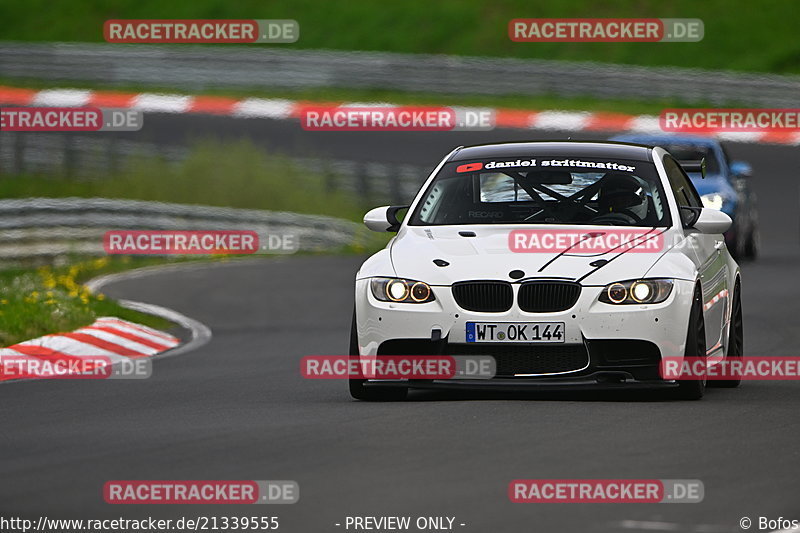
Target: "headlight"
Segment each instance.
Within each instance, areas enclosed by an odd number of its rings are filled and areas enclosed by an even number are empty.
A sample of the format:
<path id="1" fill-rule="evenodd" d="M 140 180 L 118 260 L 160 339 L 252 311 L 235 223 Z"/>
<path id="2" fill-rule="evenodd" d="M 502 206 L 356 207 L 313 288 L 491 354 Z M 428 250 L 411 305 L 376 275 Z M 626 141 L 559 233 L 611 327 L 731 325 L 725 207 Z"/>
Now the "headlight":
<path id="1" fill-rule="evenodd" d="M 716 193 L 712 193 L 701 196 L 701 199 L 704 207 L 718 210 L 722 210 L 725 198 L 720 194 Z"/>
<path id="2" fill-rule="evenodd" d="M 612 304 L 647 304 L 660 303 L 667 299 L 673 288 L 673 281 L 670 279 L 647 279 L 643 280 L 632 280 L 613 283 L 607 286 L 603 289 L 599 298 L 601 302 Z"/>
<path id="3" fill-rule="evenodd" d="M 374 297 L 380 301 L 389 302 L 416 303 L 424 303 L 436 300 L 430 286 L 423 282 L 397 278 L 372 278 L 370 284 L 371 290 Z"/>

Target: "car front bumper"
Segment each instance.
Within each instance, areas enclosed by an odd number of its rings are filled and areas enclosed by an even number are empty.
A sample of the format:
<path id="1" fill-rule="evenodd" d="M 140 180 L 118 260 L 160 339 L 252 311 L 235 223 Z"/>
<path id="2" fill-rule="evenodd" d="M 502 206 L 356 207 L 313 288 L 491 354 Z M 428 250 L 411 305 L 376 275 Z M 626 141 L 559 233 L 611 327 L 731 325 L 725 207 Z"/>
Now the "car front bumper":
<path id="1" fill-rule="evenodd" d="M 464 310 L 456 304 L 449 286 L 432 287 L 437 300 L 423 304 L 403 304 L 377 301 L 371 293 L 368 278 L 356 281 L 356 323 L 360 356 L 401 355 L 493 355 L 497 360 L 498 376 L 490 380 L 442 380 L 397 383 L 418 388 L 511 388 L 516 387 L 557 388 L 570 387 L 603 388 L 670 385 L 660 379 L 659 364 L 662 357 L 678 357 L 683 356 L 694 285 L 691 281 L 676 280 L 671 295 L 663 303 L 646 305 L 611 305 L 598 301 L 602 286 L 584 286 L 576 303 L 570 309 L 553 313 L 530 313 L 521 311 L 516 305 L 504 313 L 483 313 Z M 466 338 L 467 322 L 564 322 L 564 343 L 530 344 L 502 343 L 486 344 L 468 343 Z M 519 285 L 513 284 L 515 303 Z"/>

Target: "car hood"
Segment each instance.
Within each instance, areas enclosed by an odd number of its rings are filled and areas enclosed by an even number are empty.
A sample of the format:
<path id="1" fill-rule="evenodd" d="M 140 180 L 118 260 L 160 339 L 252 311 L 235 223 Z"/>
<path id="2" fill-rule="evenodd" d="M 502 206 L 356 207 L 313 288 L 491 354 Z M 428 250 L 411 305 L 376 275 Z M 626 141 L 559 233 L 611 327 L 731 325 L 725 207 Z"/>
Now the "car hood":
<path id="1" fill-rule="evenodd" d="M 392 242 L 390 251 L 392 264 L 397 276 L 426 282 L 432 285 L 448 285 L 460 281 L 482 279 L 514 281 L 508 274 L 514 270 L 524 271 L 524 278 L 555 278 L 579 280 L 585 285 L 603 285 L 616 281 L 643 277 L 665 252 L 666 246 L 660 246 L 657 251 L 630 251 L 620 254 L 620 250 L 596 250 L 591 253 L 576 253 L 571 251 L 559 256 L 557 252 L 518 253 L 509 248 L 509 232 L 520 227 L 491 225 L 471 226 L 431 226 L 427 227 L 405 226 Z M 548 226 L 523 228 L 552 231 L 567 230 L 593 231 L 628 230 L 632 228 L 611 228 L 607 226 Z M 673 242 L 671 231 L 666 228 L 655 228 L 654 233 L 663 232 L 663 243 Z M 599 268 L 590 264 L 603 259 L 612 261 Z M 433 260 L 443 260 L 450 264 L 446 266 L 437 266 Z M 458 234 L 466 231 L 475 233 L 475 237 L 465 237 Z M 635 228 L 645 231 L 649 228 Z"/>

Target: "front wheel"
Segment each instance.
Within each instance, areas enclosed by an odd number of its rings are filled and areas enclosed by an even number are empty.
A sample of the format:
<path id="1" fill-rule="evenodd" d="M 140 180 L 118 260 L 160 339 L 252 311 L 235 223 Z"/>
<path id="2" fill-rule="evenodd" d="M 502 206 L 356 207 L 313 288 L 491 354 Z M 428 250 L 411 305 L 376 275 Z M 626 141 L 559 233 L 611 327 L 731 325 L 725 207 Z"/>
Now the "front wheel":
<path id="1" fill-rule="evenodd" d="M 725 358 L 734 361 L 743 357 L 743 323 L 741 297 L 741 282 L 737 279 L 734 290 L 728 340 L 728 351 Z M 740 376 L 733 379 L 727 380 L 713 380 L 709 382 L 709 386 L 723 388 L 734 388 L 739 386 L 742 380 Z"/>
<path id="2" fill-rule="evenodd" d="M 706 357 L 706 347 L 702 292 L 699 284 L 695 289 L 690 315 L 684 356 L 693 358 Z M 678 381 L 679 386 L 676 392 L 679 399 L 690 400 L 698 400 L 702 398 L 705 390 L 706 381 L 704 378 L 695 380 L 687 379 L 682 379 Z"/>
<path id="3" fill-rule="evenodd" d="M 366 380 L 360 379 L 349 379 L 349 390 L 352 397 L 357 400 L 382 402 L 395 401 L 402 401 L 407 397 L 408 389 L 404 387 L 381 387 L 377 386 L 365 387 Z M 359 350 L 355 316 L 355 310 L 352 318 L 350 340 L 349 355 L 359 356 Z"/>

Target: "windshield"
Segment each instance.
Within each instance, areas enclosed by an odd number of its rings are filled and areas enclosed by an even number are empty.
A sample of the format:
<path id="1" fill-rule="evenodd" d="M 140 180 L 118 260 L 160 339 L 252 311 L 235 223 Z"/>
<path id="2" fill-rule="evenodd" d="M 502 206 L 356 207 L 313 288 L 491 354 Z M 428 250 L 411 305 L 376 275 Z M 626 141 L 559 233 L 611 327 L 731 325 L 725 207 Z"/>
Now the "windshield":
<path id="1" fill-rule="evenodd" d="M 619 160 L 610 161 L 589 159 L 569 160 L 536 156 L 515 158 L 502 161 L 451 162 L 445 165 L 426 190 L 410 220 L 409 225 L 516 224 L 554 224 L 662 227 L 670 225 L 667 204 L 656 169 L 651 162 Z"/>

